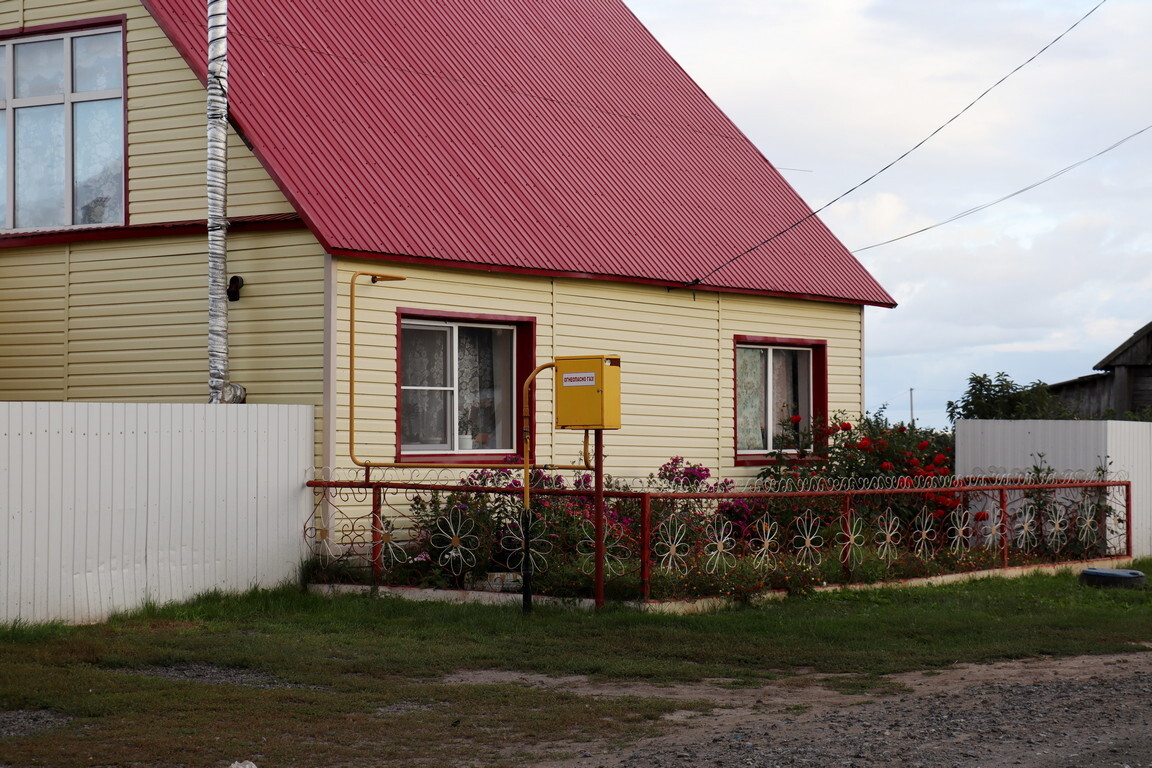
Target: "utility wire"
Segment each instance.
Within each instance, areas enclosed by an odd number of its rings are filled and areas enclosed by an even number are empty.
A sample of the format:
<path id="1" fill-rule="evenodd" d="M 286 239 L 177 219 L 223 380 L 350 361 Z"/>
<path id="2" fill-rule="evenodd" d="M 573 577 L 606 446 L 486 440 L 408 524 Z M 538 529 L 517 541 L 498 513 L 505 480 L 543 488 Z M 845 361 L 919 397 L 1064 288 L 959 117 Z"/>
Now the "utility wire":
<path id="1" fill-rule="evenodd" d="M 993 90 L 1037 58 L 1074 29 L 1104 4 L 1108 0 L 1101 0 L 1097 4 L 1063 32 L 1025 61 L 1002 77 L 957 113 L 919 142 L 892 161 L 865 179 L 817 209 L 745 251 L 730 258 L 700 277 L 685 283 L 685 287 L 694 287 L 721 270 L 799 226 L 871 181 L 894 166 L 930 140 L 980 101 Z"/>
<path id="2" fill-rule="evenodd" d="M 987 203 L 969 209 L 942 221 L 885 241 L 854 250 L 853 254 L 899 241 L 936 228 L 981 211 L 1036 188 L 1072 170 L 1117 148 L 1131 139 L 1152 129 L 1152 125 L 1148 125 L 1094 154 L 1070 165 L 1042 179 L 1009 194 Z"/>

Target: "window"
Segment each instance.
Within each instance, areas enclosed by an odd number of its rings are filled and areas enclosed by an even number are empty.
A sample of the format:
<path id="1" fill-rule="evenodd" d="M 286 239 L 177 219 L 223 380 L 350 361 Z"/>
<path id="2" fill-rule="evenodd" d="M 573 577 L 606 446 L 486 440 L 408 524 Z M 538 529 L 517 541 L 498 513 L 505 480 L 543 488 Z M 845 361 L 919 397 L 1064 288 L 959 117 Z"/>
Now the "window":
<path id="1" fill-rule="evenodd" d="M 518 327 L 512 324 L 405 318 L 401 324 L 400 447 L 402 453 L 498 453 L 502 455 L 516 452 L 517 384 L 523 377 L 517 375 Z"/>
<path id="2" fill-rule="evenodd" d="M 819 341 L 746 337 L 737 337 L 735 366 L 736 374 L 736 447 L 738 456 L 763 455 L 780 450 L 811 449 L 813 417 L 825 413 L 827 404 L 825 343 Z"/>
<path id="3" fill-rule="evenodd" d="M 0 166 L 0 229 L 27 229 L 117 223 L 124 221 L 124 122 L 122 30 L 103 29 L 0 41 L 0 144 L 6 148 Z"/>

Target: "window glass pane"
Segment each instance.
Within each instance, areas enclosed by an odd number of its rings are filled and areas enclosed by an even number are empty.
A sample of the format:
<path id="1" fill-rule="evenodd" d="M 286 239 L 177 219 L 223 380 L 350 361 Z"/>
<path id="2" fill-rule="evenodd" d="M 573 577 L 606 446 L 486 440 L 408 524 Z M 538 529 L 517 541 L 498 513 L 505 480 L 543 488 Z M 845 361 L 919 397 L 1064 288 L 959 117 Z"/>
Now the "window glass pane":
<path id="1" fill-rule="evenodd" d="M 481 328 L 461 326 L 458 333 L 458 388 L 460 407 L 458 418 L 459 436 L 470 439 L 473 449 L 508 450 L 512 448 L 512 435 L 514 398 L 512 384 L 514 333 L 511 328 Z"/>
<path id="2" fill-rule="evenodd" d="M 62 104 L 18 109 L 15 115 L 15 227 L 41 227 L 65 224 L 64 108 Z"/>
<path id="3" fill-rule="evenodd" d="M 122 201 L 123 173 L 123 112 L 120 99 L 74 103 L 73 142 L 74 224 L 93 224 L 123 221 Z"/>
<path id="4" fill-rule="evenodd" d="M 14 47 L 14 84 L 16 97 L 30 97 L 60 94 L 64 93 L 64 41 L 60 39 L 30 43 L 19 44 Z"/>
<path id="5" fill-rule="evenodd" d="M 414 389 L 402 391 L 401 417 L 402 429 L 401 440 L 403 447 L 425 450 L 435 449 L 446 450 L 450 448 L 449 438 L 451 425 L 451 401 L 452 393 L 448 390 L 430 390 Z"/>
<path id="6" fill-rule="evenodd" d="M 777 447 L 801 447 L 797 441 L 810 431 L 810 350 L 772 349 L 772 406 L 774 430 L 774 443 L 778 443 Z M 800 422 L 793 423 L 790 418 L 799 415 Z"/>
<path id="7" fill-rule="evenodd" d="M 121 42 L 121 32 L 78 37 L 73 39 L 73 92 L 119 89 L 122 83 Z"/>
<path id="8" fill-rule="evenodd" d="M 450 360 L 451 347 L 450 340 L 450 328 L 403 327 L 402 331 L 401 348 L 402 386 L 439 387 L 450 387 Z"/>
<path id="9" fill-rule="evenodd" d="M 7 75 L 6 56 L 7 48 L 0 46 L 0 101 L 7 100 Z"/>
<path id="10" fill-rule="evenodd" d="M 737 446 L 739 450 L 768 450 L 768 426 L 766 410 L 766 380 L 765 375 L 768 350 L 760 348 L 740 347 L 736 351 L 736 360 Z"/>

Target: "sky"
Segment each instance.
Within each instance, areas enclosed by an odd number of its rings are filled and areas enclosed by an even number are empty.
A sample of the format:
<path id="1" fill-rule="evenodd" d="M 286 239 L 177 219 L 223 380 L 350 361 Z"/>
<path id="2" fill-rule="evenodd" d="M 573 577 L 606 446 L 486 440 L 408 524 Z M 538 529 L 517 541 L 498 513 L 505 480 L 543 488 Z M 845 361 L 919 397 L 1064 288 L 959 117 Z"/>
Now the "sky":
<path id="1" fill-rule="evenodd" d="M 1017 383 L 1061 381 L 1093 373 L 1092 366 L 1152 319 L 1152 129 L 1042 186 L 955 222 L 882 247 L 863 249 L 936 223 L 1029 186 L 1152 124 L 1152 4 L 1144 0 L 1108 0 L 1087 19 L 897 165 L 821 213 L 821 218 L 899 303 L 896 309 L 865 309 L 866 409 L 885 409 L 890 419 L 947 428 L 946 403 L 963 395 L 970 375 L 1004 372 Z M 642 22 L 814 209 L 826 204 L 905 153 L 1088 13 L 1097 0 L 624 0 Z"/>

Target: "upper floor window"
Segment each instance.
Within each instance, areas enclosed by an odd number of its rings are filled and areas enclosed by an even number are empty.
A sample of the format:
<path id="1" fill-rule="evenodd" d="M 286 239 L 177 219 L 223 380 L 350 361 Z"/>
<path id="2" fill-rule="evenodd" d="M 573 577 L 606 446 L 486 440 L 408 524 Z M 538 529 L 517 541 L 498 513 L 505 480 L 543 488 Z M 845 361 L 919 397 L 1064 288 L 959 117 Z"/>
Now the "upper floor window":
<path id="1" fill-rule="evenodd" d="M 122 30 L 89 30 L 0 41 L 0 144 L 6 149 L 0 167 L 0 226 L 5 229 L 31 229 L 124 222 L 124 107 Z"/>
<path id="2" fill-rule="evenodd" d="M 736 337 L 736 421 L 737 455 L 761 454 L 783 450 L 812 449 L 813 418 L 826 410 L 827 399 L 826 348 L 822 341 Z"/>

